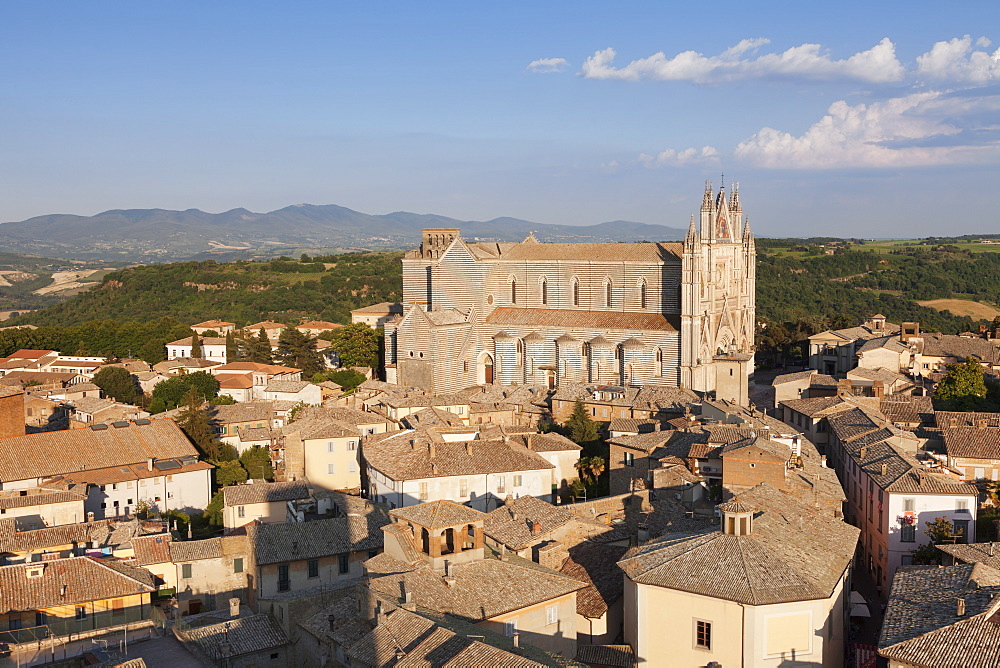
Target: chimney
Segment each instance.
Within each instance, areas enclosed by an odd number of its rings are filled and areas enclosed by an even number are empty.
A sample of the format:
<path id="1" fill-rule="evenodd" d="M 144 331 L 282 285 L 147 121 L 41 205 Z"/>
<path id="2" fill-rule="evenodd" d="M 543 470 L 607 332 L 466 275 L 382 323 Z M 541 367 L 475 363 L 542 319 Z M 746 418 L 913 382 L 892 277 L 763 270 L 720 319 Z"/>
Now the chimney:
<path id="1" fill-rule="evenodd" d="M 466 442 L 465 446 L 465 450 L 467 455 L 471 455 L 472 453 L 471 443 Z"/>
<path id="2" fill-rule="evenodd" d="M 979 428 L 986 428 L 988 423 L 989 422 L 985 419 L 978 419 L 975 425 Z"/>
<path id="3" fill-rule="evenodd" d="M 64 584 L 63 583 L 60 587 L 60 596 L 65 597 L 67 590 L 68 585 Z"/>
<path id="4" fill-rule="evenodd" d="M 966 611 L 965 600 L 964 598 L 956 598 L 956 616 L 960 617 L 964 616 Z"/>
<path id="5" fill-rule="evenodd" d="M 512 636 L 513 646 L 516 649 L 518 649 L 520 645 L 519 644 L 519 632 L 515 631 Z"/>
<path id="6" fill-rule="evenodd" d="M 405 606 L 412 605 L 413 601 L 413 592 L 406 587 L 406 583 L 404 578 L 401 583 L 403 598 L 403 602 Z"/>
<path id="7" fill-rule="evenodd" d="M 888 467 L 887 463 L 882 463 L 880 469 L 881 467 L 881 475 L 885 476 L 888 472 Z"/>
<path id="8" fill-rule="evenodd" d="M 859 455 L 861 459 L 865 459 L 867 455 L 867 446 L 862 446 L 859 451 Z"/>
<path id="9" fill-rule="evenodd" d="M 434 457 L 436 456 L 436 449 L 434 444 L 432 443 L 428 443 L 428 451 L 429 457 L 433 458 Z"/>
<path id="10" fill-rule="evenodd" d="M 335 631 L 336 615 L 330 613 L 327 618 L 330 632 Z"/>
<path id="11" fill-rule="evenodd" d="M 187 536 L 188 540 L 192 540 L 193 538 L 193 530 L 192 525 L 189 521 L 187 532 Z"/>
<path id="12" fill-rule="evenodd" d="M 152 471 L 154 470 L 154 464 L 155 458 L 151 457 L 147 457 L 147 470 Z"/>
<path id="13" fill-rule="evenodd" d="M 957 427 L 958 425 L 958 419 L 954 417 L 950 418 L 949 419 L 949 426 L 952 427 Z"/>
<path id="14" fill-rule="evenodd" d="M 541 533 L 541 526 L 539 522 L 534 520 L 531 524 L 531 532 L 533 535 L 536 534 Z"/>
<path id="15" fill-rule="evenodd" d="M 385 624 L 386 620 L 386 614 L 384 610 L 383 611 L 382 601 L 376 601 L 375 614 L 375 618 L 376 626 L 381 626 Z"/>
<path id="16" fill-rule="evenodd" d="M 292 546 L 292 553 L 297 555 L 298 551 L 298 541 L 293 541 Z"/>
<path id="17" fill-rule="evenodd" d="M 526 446 L 528 450 L 533 450 L 532 445 L 532 434 L 529 434 L 526 439 Z"/>
<path id="18" fill-rule="evenodd" d="M 240 599 L 237 597 L 233 597 L 229 599 L 229 614 L 231 618 L 238 618 L 240 614 Z"/>
<path id="19" fill-rule="evenodd" d="M 922 486 L 923 484 L 924 486 L 925 478 L 925 474 L 923 471 L 919 471 L 921 472 L 918 472 L 918 485 Z"/>
<path id="20" fill-rule="evenodd" d="M 989 544 L 989 556 L 992 557 L 994 556 L 994 545 L 992 541 Z"/>

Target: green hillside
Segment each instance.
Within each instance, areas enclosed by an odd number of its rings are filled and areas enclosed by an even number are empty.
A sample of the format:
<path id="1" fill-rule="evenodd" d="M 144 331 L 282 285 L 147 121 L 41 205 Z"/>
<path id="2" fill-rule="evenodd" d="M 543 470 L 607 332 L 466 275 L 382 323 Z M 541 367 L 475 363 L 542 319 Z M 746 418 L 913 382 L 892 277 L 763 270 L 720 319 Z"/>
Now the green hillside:
<path id="1" fill-rule="evenodd" d="M 307 318 L 349 323 L 351 309 L 384 301 L 399 301 L 402 289 L 400 253 L 360 253 L 293 260 L 286 258 L 262 262 L 218 263 L 214 261 L 176 263 L 132 267 L 107 273 L 92 289 L 57 305 L 13 319 L 10 324 L 29 324 L 67 327 L 95 320 L 144 321 L 165 317 L 189 324 L 213 318 L 232 321 L 241 326 L 266 319 L 292 323 Z"/>

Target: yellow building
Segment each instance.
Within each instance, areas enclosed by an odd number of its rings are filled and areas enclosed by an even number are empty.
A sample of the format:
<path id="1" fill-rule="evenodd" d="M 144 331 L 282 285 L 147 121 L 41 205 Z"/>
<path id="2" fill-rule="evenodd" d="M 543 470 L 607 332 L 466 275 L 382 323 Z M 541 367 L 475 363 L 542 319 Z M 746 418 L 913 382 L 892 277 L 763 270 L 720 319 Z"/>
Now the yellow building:
<path id="1" fill-rule="evenodd" d="M 859 530 L 794 500 L 765 482 L 718 507 L 722 513 L 722 530 L 691 534 L 673 534 L 651 541 L 618 563 L 626 575 L 624 598 L 625 640 L 633 647 L 639 664 L 652 666 L 699 667 L 716 662 L 724 666 L 763 667 L 806 666 L 843 666 L 843 634 L 847 615 L 850 567 Z"/>
<path id="2" fill-rule="evenodd" d="M 86 557 L 71 557 L 59 559 L 0 567 L 0 627 L 0 643 L 15 644 L 34 639 L 37 635 L 37 627 L 47 627 L 50 634 L 58 636 L 123 625 L 150 618 L 150 595 L 154 588 L 152 576 L 149 572 L 117 561 L 112 564 Z"/>

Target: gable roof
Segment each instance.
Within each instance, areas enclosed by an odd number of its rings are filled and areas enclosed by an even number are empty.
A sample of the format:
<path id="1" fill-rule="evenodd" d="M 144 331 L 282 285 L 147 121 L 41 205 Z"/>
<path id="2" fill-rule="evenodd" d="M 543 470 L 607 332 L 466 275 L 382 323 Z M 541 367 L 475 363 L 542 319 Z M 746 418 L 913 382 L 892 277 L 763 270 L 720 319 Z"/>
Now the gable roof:
<path id="1" fill-rule="evenodd" d="M 878 646 L 880 655 L 908 665 L 917 665 L 927 668 L 951 668 L 960 664 L 963 668 L 995 668 L 1000 662 L 1000 572 L 981 564 L 962 564 L 948 567 L 903 567 L 897 570 L 886 609 Z M 957 600 L 964 599 L 965 615 L 958 616 Z"/>
<path id="2" fill-rule="evenodd" d="M 75 473 L 82 471 L 145 462 L 148 458 L 165 459 L 199 456 L 196 449 L 172 419 L 155 419 L 146 424 L 130 424 L 124 427 L 111 427 L 101 430 L 83 428 L 0 438 L 0 481 L 6 482 Z"/>
<path id="3" fill-rule="evenodd" d="M 383 546 L 383 533 L 380 528 L 390 521 L 383 508 L 377 504 L 370 504 L 369 512 L 362 516 L 355 515 L 304 522 L 257 524 L 250 525 L 247 529 L 258 565 L 288 562 L 354 552 L 376 550 Z"/>
<path id="4" fill-rule="evenodd" d="M 145 582 L 150 573 L 121 564 L 114 567 L 88 557 L 71 557 L 48 561 L 4 566 L 0 566 L 0 611 L 27 611 L 151 592 L 155 588 Z M 42 568 L 41 576 L 28 578 L 28 570 Z"/>
<path id="5" fill-rule="evenodd" d="M 311 494 L 306 481 L 291 481 L 289 482 L 255 482 L 251 484 L 232 485 L 223 488 L 224 505 L 228 507 L 261 503 L 281 502 L 306 498 Z"/>

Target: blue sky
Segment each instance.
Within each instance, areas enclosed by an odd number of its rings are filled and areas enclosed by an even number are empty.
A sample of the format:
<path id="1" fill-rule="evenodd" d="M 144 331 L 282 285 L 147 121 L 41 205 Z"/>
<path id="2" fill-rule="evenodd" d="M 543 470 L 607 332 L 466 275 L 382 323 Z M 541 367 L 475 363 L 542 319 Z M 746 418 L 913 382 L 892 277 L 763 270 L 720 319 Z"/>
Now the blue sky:
<path id="1" fill-rule="evenodd" d="M 338 204 L 373 214 L 402 210 L 472 219 L 512 216 L 549 223 L 590 224 L 621 219 L 685 227 L 706 180 L 739 181 L 745 209 L 759 235 L 907 236 L 1000 232 L 995 193 L 1000 163 L 1000 42 L 1000 3 L 758 3 L 396 3 L 140 2 L 46 3 L 9 1 L 0 5 L 0 222 L 57 212 L 89 215 L 112 208 L 276 209 L 293 203 Z"/>

